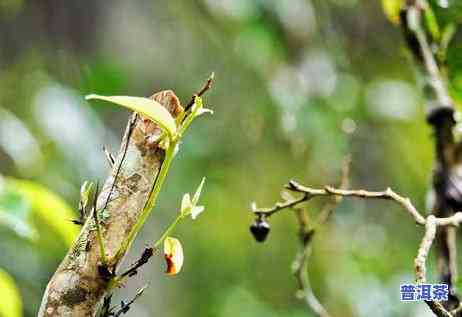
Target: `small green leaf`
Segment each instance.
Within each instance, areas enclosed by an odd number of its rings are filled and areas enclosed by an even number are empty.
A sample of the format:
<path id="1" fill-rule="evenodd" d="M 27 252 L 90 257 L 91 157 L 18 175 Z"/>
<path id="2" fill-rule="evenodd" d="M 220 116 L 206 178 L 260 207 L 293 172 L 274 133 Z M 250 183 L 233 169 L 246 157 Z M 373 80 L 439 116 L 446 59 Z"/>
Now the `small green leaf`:
<path id="1" fill-rule="evenodd" d="M 82 185 L 80 191 L 80 200 L 81 206 L 82 208 L 86 208 L 91 198 L 92 197 L 90 197 L 93 190 L 94 184 L 93 182 L 85 181 Z"/>
<path id="2" fill-rule="evenodd" d="M 182 199 L 180 212 L 183 217 L 188 215 L 190 211 L 193 206 L 192 205 L 191 199 L 189 193 L 185 193 L 187 194 L 184 194 Z"/>
<path id="3" fill-rule="evenodd" d="M 439 26 L 435 15 L 433 11 L 430 7 L 429 8 L 428 6 L 424 12 L 425 18 L 425 23 L 432 37 L 435 41 L 439 41 L 441 34 Z"/>
<path id="4" fill-rule="evenodd" d="M 9 274 L 4 271 L 0 269 L 0 316 L 5 317 L 23 317 L 22 306 L 22 302 L 20 293 L 13 279 Z"/>
<path id="5" fill-rule="evenodd" d="M 157 102 L 151 99 L 142 97 L 120 96 L 102 96 L 94 94 L 89 94 L 91 95 L 85 96 L 86 100 L 90 100 L 95 99 L 102 100 L 114 103 L 127 108 L 133 111 L 140 113 L 159 125 L 163 129 L 171 136 L 175 135 L 176 131 L 176 124 L 174 119 L 170 113 L 163 106 Z"/>
<path id="6" fill-rule="evenodd" d="M 194 101 L 194 107 L 197 108 L 202 108 L 203 106 L 203 102 L 201 97 L 199 96 L 195 96 Z"/>
<path id="7" fill-rule="evenodd" d="M 191 216 L 193 220 L 195 220 L 199 214 L 203 212 L 205 209 L 205 207 L 203 206 L 194 206 L 191 210 Z"/>
<path id="8" fill-rule="evenodd" d="M 205 182 L 205 177 L 203 177 L 200 184 L 199 185 L 192 199 L 192 204 L 195 206 L 197 204 L 200 197 L 203 186 Z"/>

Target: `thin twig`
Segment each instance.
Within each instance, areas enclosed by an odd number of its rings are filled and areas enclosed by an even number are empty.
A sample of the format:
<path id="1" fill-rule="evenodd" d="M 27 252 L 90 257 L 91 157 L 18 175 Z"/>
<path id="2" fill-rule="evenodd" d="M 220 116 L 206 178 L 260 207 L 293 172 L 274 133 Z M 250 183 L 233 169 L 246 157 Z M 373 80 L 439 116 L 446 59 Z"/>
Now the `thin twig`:
<path id="1" fill-rule="evenodd" d="M 130 277 L 136 275 L 139 268 L 148 262 L 150 258 L 154 255 L 154 248 L 148 247 L 149 248 L 145 248 L 141 256 L 140 257 L 132 266 L 118 277 L 122 278 L 126 276 Z"/>
<path id="2" fill-rule="evenodd" d="M 342 196 L 333 196 L 329 202 L 325 204 L 318 216 L 316 221 L 318 225 L 326 223 L 333 211 L 338 205 L 342 201 Z M 341 189 L 345 189 L 349 187 L 350 183 L 350 176 L 349 178 L 350 171 L 351 159 L 351 155 L 349 155 L 342 161 L 342 165 L 341 174 L 342 172 L 340 187 Z"/>
<path id="3" fill-rule="evenodd" d="M 299 235 L 301 247 L 295 258 L 292 266 L 294 275 L 298 284 L 298 293 L 302 295 L 307 306 L 320 317 L 330 317 L 330 315 L 315 295 L 311 287 L 308 270 L 308 260 L 311 253 L 311 244 L 315 231 L 314 229 L 307 229 L 308 224 L 306 220 L 306 214 L 304 209 L 300 208 L 296 208 L 295 211 L 299 224 L 299 229 L 300 233 Z"/>
<path id="4" fill-rule="evenodd" d="M 112 298 L 112 294 L 104 298 L 104 300 L 103 307 L 101 312 L 100 317 L 119 317 L 123 314 L 126 314 L 129 310 L 130 309 L 132 304 L 141 296 L 147 287 L 147 284 L 140 289 L 138 291 L 135 295 L 129 302 L 121 301 L 121 304 L 117 306 L 111 307 L 110 306 Z"/>
<path id="5" fill-rule="evenodd" d="M 213 71 L 207 80 L 201 88 L 194 94 L 189 102 L 186 106 L 184 111 L 187 112 L 193 105 L 195 101 L 195 97 L 197 96 L 199 97 L 201 96 L 208 90 L 212 87 L 212 85 L 214 78 L 215 75 Z"/>
<path id="6" fill-rule="evenodd" d="M 109 164 L 111 168 L 114 166 L 115 162 L 115 158 L 112 153 L 111 154 L 105 145 L 103 145 L 103 151 Z"/>
<path id="7" fill-rule="evenodd" d="M 412 32 L 413 32 L 419 46 L 421 56 L 423 60 L 425 69 L 429 77 L 429 83 L 432 87 L 439 102 L 440 106 L 453 107 L 453 103 L 450 97 L 445 83 L 441 75 L 436 59 L 435 59 L 430 45 L 422 25 L 421 16 L 422 18 L 422 12 L 429 9 L 427 1 L 423 0 L 413 0 L 408 2 L 405 12 L 406 16 L 406 25 L 403 26 Z"/>
<path id="8" fill-rule="evenodd" d="M 254 203 L 252 210 L 255 214 L 268 217 L 286 208 L 297 208 L 298 204 L 315 197 L 353 197 L 365 199 L 377 199 L 392 200 L 403 208 L 414 220 L 418 225 L 424 225 L 426 229 L 424 237 L 420 245 L 417 256 L 415 259 L 415 266 L 416 282 L 421 283 L 426 282 L 426 260 L 430 249 L 436 234 L 437 227 L 444 227 L 448 226 L 457 227 L 462 223 L 462 212 L 458 212 L 449 217 L 442 218 L 438 218 L 433 215 L 426 218 L 416 209 L 409 198 L 401 196 L 389 188 L 384 191 L 353 190 L 349 190 L 327 186 L 323 189 L 317 189 L 304 186 L 292 180 L 284 187 L 295 192 L 303 194 L 303 196 L 299 198 L 277 203 L 272 207 L 268 208 L 257 208 Z M 295 264 L 295 273 L 301 289 L 303 289 L 307 304 L 320 316 L 324 317 L 327 312 L 321 309 L 322 306 L 312 292 L 307 275 L 303 269 L 306 268 L 306 264 L 311 240 L 314 233 L 314 229 L 306 230 L 307 224 L 306 218 L 300 210 L 297 213 L 301 230 L 300 232 L 303 248 L 297 257 Z M 449 317 L 453 316 L 441 303 L 434 301 L 426 301 L 427 304 L 436 315 L 442 317 Z M 341 201 L 337 199 L 337 204 Z"/>
<path id="9" fill-rule="evenodd" d="M 427 217 L 425 225 L 425 233 L 423 238 L 420 244 L 417 255 L 414 261 L 416 283 L 420 284 L 424 284 L 427 280 L 426 275 L 426 261 L 433 242 L 435 238 L 438 225 L 447 225 L 453 221 L 446 221 L 446 219 L 440 219 L 440 222 L 433 214 Z M 441 303 L 431 300 L 433 301 L 425 301 L 430 308 L 437 316 L 444 317 L 450 317 L 454 315 L 447 311 Z"/>
<path id="10" fill-rule="evenodd" d="M 357 190 L 351 190 L 337 189 L 328 185 L 323 189 L 316 189 L 304 186 L 291 179 L 285 187 L 290 190 L 308 195 L 310 199 L 317 196 L 334 196 L 353 197 L 369 199 L 375 199 L 392 200 L 401 206 L 414 218 L 415 222 L 421 225 L 425 225 L 425 219 L 418 211 L 411 202 L 409 198 L 399 195 L 390 188 L 388 188 L 384 191 L 369 191 L 361 189 Z"/>
<path id="11" fill-rule="evenodd" d="M 253 213 L 260 216 L 264 216 L 268 218 L 274 214 L 284 209 L 294 207 L 307 200 L 310 199 L 310 195 L 305 194 L 299 198 L 295 198 L 291 200 L 288 200 L 284 202 L 276 202 L 272 207 L 266 208 L 258 208 L 255 202 L 254 201 L 251 205 L 251 209 Z"/>

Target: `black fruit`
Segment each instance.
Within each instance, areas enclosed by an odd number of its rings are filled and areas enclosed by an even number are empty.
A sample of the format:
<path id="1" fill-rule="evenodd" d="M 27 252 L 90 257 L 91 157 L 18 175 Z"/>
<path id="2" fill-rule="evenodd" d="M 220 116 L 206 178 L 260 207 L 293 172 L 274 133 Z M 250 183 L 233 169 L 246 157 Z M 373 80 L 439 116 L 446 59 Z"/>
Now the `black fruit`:
<path id="1" fill-rule="evenodd" d="M 267 220 L 261 219 L 257 219 L 250 227 L 250 231 L 254 237 L 256 241 L 261 242 L 265 241 L 267 237 L 270 230 L 270 226 L 268 222 L 265 221 Z"/>

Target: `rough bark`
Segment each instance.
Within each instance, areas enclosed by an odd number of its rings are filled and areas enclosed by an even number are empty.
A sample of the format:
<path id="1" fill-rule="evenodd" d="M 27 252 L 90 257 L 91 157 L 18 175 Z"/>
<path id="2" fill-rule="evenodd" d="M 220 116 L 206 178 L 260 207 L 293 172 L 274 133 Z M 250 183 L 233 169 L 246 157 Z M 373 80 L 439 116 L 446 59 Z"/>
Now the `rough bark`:
<path id="1" fill-rule="evenodd" d="M 123 256 L 117 259 L 113 258 L 137 221 L 154 184 L 165 156 L 165 152 L 155 142 L 156 136 L 160 134 L 160 129 L 151 122 L 134 113 L 129 120 L 116 161 L 97 199 L 97 210 L 104 210 L 104 216 L 101 220 L 101 229 L 107 257 L 110 267 L 117 268 L 122 260 Z M 108 290 L 108 278 L 103 275 L 99 269 L 101 262 L 101 257 L 96 234 L 94 218 L 90 216 L 85 223 L 76 241 L 49 282 L 45 291 L 38 316 L 95 316 L 97 309 Z M 182 109 L 179 100 L 172 91 L 163 91 L 151 97 L 169 110 L 173 116 L 178 115 Z"/>

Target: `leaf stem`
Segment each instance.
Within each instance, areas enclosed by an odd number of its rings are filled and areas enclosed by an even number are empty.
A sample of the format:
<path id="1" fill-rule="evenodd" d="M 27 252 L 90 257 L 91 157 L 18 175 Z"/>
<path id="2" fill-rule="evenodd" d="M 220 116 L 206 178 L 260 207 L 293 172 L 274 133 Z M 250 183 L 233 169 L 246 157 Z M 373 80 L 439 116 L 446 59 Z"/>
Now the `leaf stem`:
<path id="1" fill-rule="evenodd" d="M 178 215 L 175 219 L 169 226 L 159 239 L 154 243 L 154 249 L 157 249 L 159 246 L 165 239 L 173 230 L 179 222 L 183 217 L 182 215 Z"/>
<path id="2" fill-rule="evenodd" d="M 140 216 L 125 240 L 116 254 L 115 257 L 116 260 L 120 259 L 129 247 L 133 241 L 136 235 L 139 231 L 145 222 L 154 206 L 156 202 L 162 186 L 165 180 L 170 166 L 175 154 L 175 149 L 178 144 L 179 140 L 178 138 L 175 140 L 171 141 L 169 146 L 166 152 L 165 159 L 161 166 L 159 173 L 154 183 L 154 185 L 144 206 Z"/>

